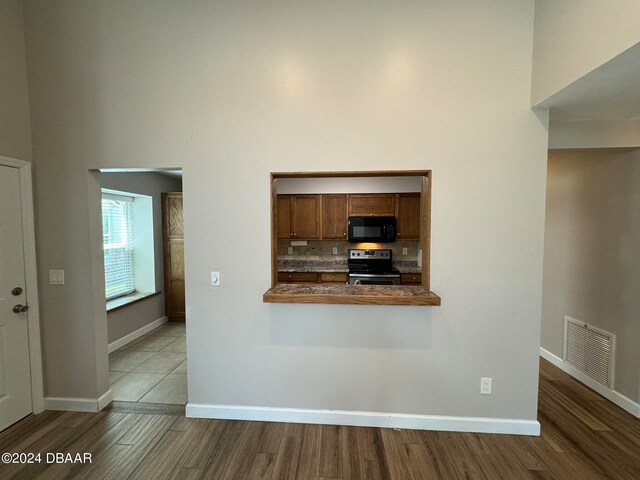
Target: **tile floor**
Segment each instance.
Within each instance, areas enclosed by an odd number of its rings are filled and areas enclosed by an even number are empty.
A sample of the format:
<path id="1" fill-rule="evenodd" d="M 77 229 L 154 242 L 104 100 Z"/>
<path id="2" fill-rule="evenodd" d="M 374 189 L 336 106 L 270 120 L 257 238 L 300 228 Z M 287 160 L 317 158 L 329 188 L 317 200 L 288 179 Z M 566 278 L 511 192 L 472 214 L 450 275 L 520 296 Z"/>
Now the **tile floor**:
<path id="1" fill-rule="evenodd" d="M 110 382 L 114 400 L 119 401 L 141 402 L 185 405 L 187 400 L 186 343 L 184 323 L 167 323 L 110 354 Z"/>

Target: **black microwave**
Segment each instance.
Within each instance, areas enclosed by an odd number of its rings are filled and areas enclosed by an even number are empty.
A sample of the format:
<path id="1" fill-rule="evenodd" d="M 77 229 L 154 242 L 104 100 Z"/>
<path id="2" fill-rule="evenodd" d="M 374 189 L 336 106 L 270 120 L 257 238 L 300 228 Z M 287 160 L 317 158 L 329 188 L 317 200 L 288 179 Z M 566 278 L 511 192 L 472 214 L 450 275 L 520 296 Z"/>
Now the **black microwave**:
<path id="1" fill-rule="evenodd" d="M 390 216 L 352 216 L 348 218 L 348 238 L 350 242 L 355 243 L 359 242 L 386 243 L 394 242 L 396 239 L 396 228 L 397 222 L 396 217 Z"/>

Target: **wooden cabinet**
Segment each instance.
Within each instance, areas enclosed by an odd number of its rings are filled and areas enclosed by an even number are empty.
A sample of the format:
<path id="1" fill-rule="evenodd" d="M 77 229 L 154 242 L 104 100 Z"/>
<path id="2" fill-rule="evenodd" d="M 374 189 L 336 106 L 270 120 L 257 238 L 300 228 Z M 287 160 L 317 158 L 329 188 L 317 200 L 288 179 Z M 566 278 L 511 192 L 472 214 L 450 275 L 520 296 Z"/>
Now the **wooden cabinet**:
<path id="1" fill-rule="evenodd" d="M 321 283 L 338 283 L 342 284 L 347 282 L 348 274 L 343 272 L 322 272 L 319 279 Z"/>
<path id="2" fill-rule="evenodd" d="M 322 238 L 327 239 L 347 239 L 347 195 L 323 195 L 322 202 Z"/>
<path id="3" fill-rule="evenodd" d="M 422 280 L 422 276 L 421 273 L 402 273 L 401 276 L 401 284 L 406 285 L 413 285 L 411 284 L 417 285 L 421 284 Z"/>
<path id="4" fill-rule="evenodd" d="M 396 200 L 397 234 L 397 240 L 409 240 L 420 239 L 420 206 L 421 202 L 419 193 L 408 193 L 404 194 L 398 194 Z"/>
<path id="5" fill-rule="evenodd" d="M 165 313 L 170 321 L 185 321 L 185 293 L 184 270 L 184 242 L 183 219 L 183 200 L 182 193 L 162 193 L 163 234 L 164 272 L 165 296 Z"/>
<path id="6" fill-rule="evenodd" d="M 277 195 L 276 204 L 277 210 L 276 229 L 277 239 L 304 240 L 327 239 L 348 239 L 348 216 L 397 216 L 397 238 L 401 240 L 416 240 L 420 238 L 420 209 L 421 201 L 419 193 L 403 193 L 401 194 L 359 194 L 297 195 Z"/>
<path id="7" fill-rule="evenodd" d="M 293 197 L 289 195 L 277 195 L 277 239 L 288 239 L 292 238 L 292 207 Z"/>
<path id="8" fill-rule="evenodd" d="M 320 220 L 322 197 L 319 195 L 277 195 L 277 237 L 280 239 L 321 239 Z"/>
<path id="9" fill-rule="evenodd" d="M 308 282 L 316 283 L 318 280 L 318 274 L 314 272 L 278 272 L 278 282 L 283 283 L 310 283 Z"/>
<path id="10" fill-rule="evenodd" d="M 313 272 L 278 272 L 277 278 L 279 283 L 338 283 L 342 284 L 347 282 L 348 276 L 347 272 L 319 272 L 321 273 Z"/>
<path id="11" fill-rule="evenodd" d="M 348 216 L 395 216 L 395 194 L 355 194 L 348 196 Z"/>

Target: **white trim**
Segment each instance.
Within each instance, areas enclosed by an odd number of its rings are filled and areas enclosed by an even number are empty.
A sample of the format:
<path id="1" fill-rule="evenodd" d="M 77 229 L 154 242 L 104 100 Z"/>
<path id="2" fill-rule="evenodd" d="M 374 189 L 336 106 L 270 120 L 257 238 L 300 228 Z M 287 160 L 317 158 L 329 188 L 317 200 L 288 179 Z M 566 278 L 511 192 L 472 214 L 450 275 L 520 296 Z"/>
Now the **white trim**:
<path id="1" fill-rule="evenodd" d="M 113 401 L 113 393 L 111 389 L 109 388 L 104 394 L 97 399 L 97 410 L 98 412 L 105 408 L 108 405 Z"/>
<path id="2" fill-rule="evenodd" d="M 223 405 L 199 404 L 188 403 L 186 407 L 186 417 L 241 420 L 285 422 L 376 427 L 482 433 L 495 433 L 538 436 L 540 432 L 540 424 L 536 420 L 445 416 L 333 410 L 322 410 Z"/>
<path id="3" fill-rule="evenodd" d="M 540 346 L 540 356 L 562 370 L 615 404 L 640 419 L 640 404 L 632 400 L 618 392 L 605 386 L 594 380 L 584 373 L 575 368 L 558 356 Z"/>
<path id="4" fill-rule="evenodd" d="M 27 294 L 29 309 L 27 316 L 29 339 L 29 350 L 31 377 L 31 391 L 32 411 L 36 414 L 44 410 L 43 374 L 39 310 L 38 283 L 36 259 L 36 249 L 33 198 L 33 188 L 30 162 L 0 156 L 0 165 L 18 168 L 21 196 L 22 219 L 25 271 L 25 289 Z"/>
<path id="5" fill-rule="evenodd" d="M 108 345 L 108 353 L 111 353 L 116 350 L 135 340 L 158 327 L 168 322 L 168 316 L 164 316 L 142 327 L 109 344 Z"/>
<path id="6" fill-rule="evenodd" d="M 97 399 L 87 398 L 59 397 L 47 397 L 44 399 L 46 410 L 64 411 L 87 412 L 95 413 L 100 411 L 107 405 L 112 402 L 113 398 L 112 390 L 110 389 Z"/>

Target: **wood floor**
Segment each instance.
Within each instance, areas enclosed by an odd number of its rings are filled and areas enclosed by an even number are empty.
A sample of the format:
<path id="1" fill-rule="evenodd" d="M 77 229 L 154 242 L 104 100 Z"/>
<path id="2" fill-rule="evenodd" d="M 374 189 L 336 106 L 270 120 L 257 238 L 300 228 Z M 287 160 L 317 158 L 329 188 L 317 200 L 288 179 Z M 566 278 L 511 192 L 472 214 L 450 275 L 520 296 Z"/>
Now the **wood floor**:
<path id="1" fill-rule="evenodd" d="M 640 421 L 588 389 L 545 361 L 541 361 L 539 415 L 543 434 L 538 437 L 439 432 L 255 422 L 187 419 L 174 410 L 157 407 L 148 414 L 138 403 L 132 410 L 122 403 L 98 414 L 49 412 L 29 417 L 0 435 L 0 452 L 92 452 L 92 464 L 16 464 L 0 466 L 0 479 L 176 479 L 189 480 L 204 479 L 389 479 L 408 480 L 431 479 L 581 479 L 640 479 Z"/>

